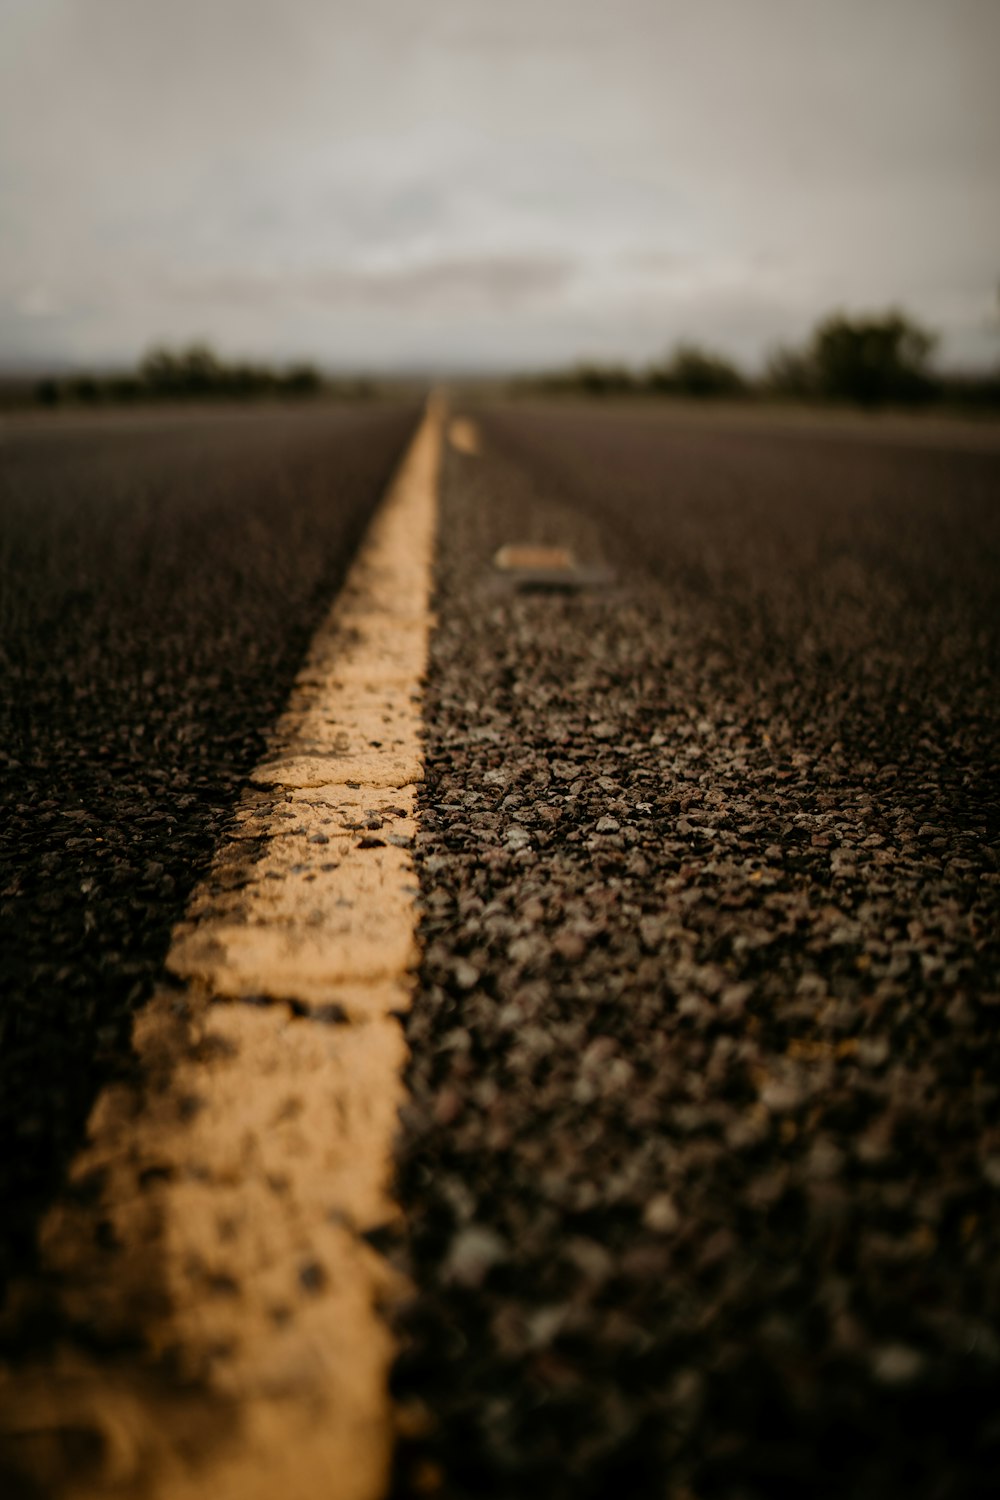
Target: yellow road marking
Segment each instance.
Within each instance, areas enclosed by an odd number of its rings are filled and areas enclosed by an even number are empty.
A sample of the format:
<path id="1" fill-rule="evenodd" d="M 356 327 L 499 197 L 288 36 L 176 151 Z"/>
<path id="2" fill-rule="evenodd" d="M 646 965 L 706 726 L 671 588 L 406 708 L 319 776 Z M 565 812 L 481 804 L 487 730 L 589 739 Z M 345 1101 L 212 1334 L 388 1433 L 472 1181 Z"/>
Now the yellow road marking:
<path id="1" fill-rule="evenodd" d="M 478 428 L 474 422 L 467 418 L 457 417 L 449 423 L 448 436 L 449 442 L 453 449 L 468 456 L 478 456 L 481 451 L 481 446 Z"/>
<path id="2" fill-rule="evenodd" d="M 137 1019 L 133 1035 L 141 1082 L 105 1089 L 90 1119 L 87 1145 L 71 1171 L 70 1189 L 43 1225 L 44 1297 L 111 1347 L 141 1344 L 141 1355 L 95 1359 L 73 1346 L 33 1369 L 0 1370 L 0 1441 L 42 1492 L 70 1500 L 139 1495 L 159 1500 L 378 1500 L 388 1483 L 393 1424 L 386 1382 L 394 1349 L 379 1308 L 402 1289 L 390 1268 L 362 1236 L 398 1214 L 388 1194 L 405 1046 L 397 1014 L 408 1006 L 415 960 L 414 799 L 422 768 L 419 685 L 426 667 L 442 412 L 432 403 L 328 621 L 318 634 L 269 751 L 238 811 L 238 835 L 222 850 L 174 936 L 167 965 L 181 986 L 161 988 Z"/>
<path id="3" fill-rule="evenodd" d="M 503 571 L 537 570 L 558 571 L 573 571 L 577 565 L 575 555 L 566 547 L 535 544 L 505 544 L 494 555 L 494 566 Z"/>

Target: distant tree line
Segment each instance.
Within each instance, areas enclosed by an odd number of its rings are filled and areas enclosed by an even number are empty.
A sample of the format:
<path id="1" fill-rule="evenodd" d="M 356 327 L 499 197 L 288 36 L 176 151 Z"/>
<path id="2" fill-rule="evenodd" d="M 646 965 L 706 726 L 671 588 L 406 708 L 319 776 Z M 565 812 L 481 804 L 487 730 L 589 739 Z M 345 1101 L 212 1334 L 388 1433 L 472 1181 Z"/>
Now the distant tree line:
<path id="1" fill-rule="evenodd" d="M 33 388 L 34 401 L 44 405 L 117 403 L 224 399 L 239 401 L 266 398 L 307 398 L 325 394 L 366 398 L 375 392 L 368 380 L 329 380 L 312 364 L 298 363 L 278 368 L 263 364 L 222 360 L 208 345 L 198 343 L 176 350 L 161 346 L 149 351 L 135 372 L 98 374 L 78 373 L 39 380 Z"/>
<path id="2" fill-rule="evenodd" d="M 588 363 L 515 382 L 518 389 L 609 396 L 663 394 L 693 398 L 782 398 L 816 402 L 848 403 L 861 406 L 945 404 L 989 410 L 1000 408 L 1000 369 L 963 375 L 936 371 L 931 361 L 936 337 L 904 313 L 893 310 L 883 314 L 857 318 L 838 313 L 822 320 L 804 346 L 774 349 L 761 376 L 751 378 L 726 356 L 692 343 L 679 344 L 665 361 L 637 371 L 622 365 Z"/>

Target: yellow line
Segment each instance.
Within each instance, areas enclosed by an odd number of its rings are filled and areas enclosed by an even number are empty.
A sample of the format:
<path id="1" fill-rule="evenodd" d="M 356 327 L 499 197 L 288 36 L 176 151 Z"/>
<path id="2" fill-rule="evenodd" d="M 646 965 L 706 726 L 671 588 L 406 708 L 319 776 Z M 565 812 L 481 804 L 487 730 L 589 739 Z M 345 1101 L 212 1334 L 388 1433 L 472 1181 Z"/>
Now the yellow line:
<path id="1" fill-rule="evenodd" d="M 448 439 L 451 446 L 457 451 L 468 456 L 478 456 L 481 451 L 481 442 L 478 428 L 474 422 L 467 418 L 457 417 L 450 422 L 448 429 Z"/>
<path id="2" fill-rule="evenodd" d="M 137 1019 L 133 1034 L 142 1083 L 106 1089 L 93 1110 L 87 1146 L 72 1169 L 70 1191 L 46 1219 L 41 1236 L 49 1297 L 103 1341 L 142 1340 L 138 1358 L 98 1360 L 67 1348 L 37 1368 L 0 1371 L 0 1428 L 7 1450 L 46 1493 L 75 1500 L 112 1494 L 180 1500 L 375 1500 L 387 1487 L 393 1430 L 386 1380 L 394 1349 L 379 1308 L 400 1290 L 394 1273 L 361 1235 L 393 1219 L 390 1164 L 406 1050 L 397 1014 L 409 1004 L 416 949 L 412 842 L 416 783 L 422 778 L 420 690 L 430 631 L 430 583 L 443 413 L 432 403 L 331 614 L 318 634 L 267 756 L 238 812 L 239 835 L 223 849 L 174 936 L 167 967 L 184 985 L 160 990 Z"/>

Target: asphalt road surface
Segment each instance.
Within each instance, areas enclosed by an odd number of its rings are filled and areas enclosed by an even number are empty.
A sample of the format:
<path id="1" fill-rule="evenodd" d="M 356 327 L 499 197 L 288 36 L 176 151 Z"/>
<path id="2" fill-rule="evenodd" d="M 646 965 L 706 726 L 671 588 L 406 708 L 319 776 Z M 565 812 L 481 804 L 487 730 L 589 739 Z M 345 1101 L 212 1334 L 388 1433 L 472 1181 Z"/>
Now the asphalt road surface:
<path id="1" fill-rule="evenodd" d="M 993 1496 L 1000 1463 L 1000 1081 L 997 1074 L 997 687 L 1000 442 L 981 431 L 698 415 L 651 408 L 497 403 L 474 411 L 481 452 L 449 454 L 443 477 L 436 630 L 427 695 L 428 758 L 419 847 L 425 953 L 409 1034 L 412 1056 L 397 1162 L 404 1221 L 374 1239 L 414 1279 L 399 1320 L 397 1497 L 670 1500 L 885 1500 Z M 204 865 L 417 413 L 375 407 L 26 425 L 0 444 L 3 814 L 0 1113 L 5 1268 L 30 1268 L 33 1227 L 75 1146 L 96 1088 L 129 1069 L 128 1021 L 156 977 L 171 927 Z M 491 565 L 504 542 L 564 544 L 614 581 L 572 593 L 519 593 Z"/>
<path id="2" fill-rule="evenodd" d="M 415 423 L 417 408 L 331 406 L 8 421 L 0 437 L 0 1284 L 32 1262 L 35 1224 L 79 1141 L 89 1107 L 102 1084 L 129 1071 L 130 1019 L 159 972 L 171 929 L 226 827 L 241 782 L 260 755 L 264 732 L 279 713 L 312 632 L 330 604 L 358 540 Z"/>
<path id="3" fill-rule="evenodd" d="M 426 958 L 409 1036 L 413 1054 L 399 1178 L 410 1235 L 394 1251 L 416 1281 L 395 1382 L 412 1436 L 399 1455 L 399 1495 L 585 1497 L 941 1497 L 994 1495 L 1000 1466 L 1000 1085 L 997 1054 L 998 577 L 1000 573 L 1000 452 L 986 437 L 858 423 L 692 418 L 651 410 L 514 405 L 479 409 L 480 457 L 452 453 L 446 470 L 421 843 Z M 567 544 L 618 582 L 572 595 L 510 592 L 490 567 L 505 542 Z"/>

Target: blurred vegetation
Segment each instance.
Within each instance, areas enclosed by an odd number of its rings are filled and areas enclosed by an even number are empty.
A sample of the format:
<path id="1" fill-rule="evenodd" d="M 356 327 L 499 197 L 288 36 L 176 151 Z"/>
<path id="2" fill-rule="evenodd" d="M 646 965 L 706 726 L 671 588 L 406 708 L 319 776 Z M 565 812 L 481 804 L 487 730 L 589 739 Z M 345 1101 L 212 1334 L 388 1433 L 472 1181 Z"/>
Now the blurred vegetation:
<path id="1" fill-rule="evenodd" d="M 964 410 L 1000 411 L 1000 370 L 958 373 L 935 370 L 932 360 L 936 337 L 905 313 L 893 308 L 882 314 L 854 317 L 839 313 L 823 319 L 803 346 L 773 349 L 760 376 L 750 376 L 722 354 L 693 343 L 679 344 L 665 361 L 637 371 L 622 365 L 582 364 L 574 368 L 518 379 L 513 389 L 523 391 L 609 396 L 662 394 L 695 399 L 778 399 L 868 407 L 933 405 Z"/>
<path id="2" fill-rule="evenodd" d="M 333 379 L 326 377 L 312 364 L 298 363 L 283 367 L 223 360 L 206 344 L 197 343 L 181 349 L 152 348 L 135 372 L 81 373 L 47 377 L 32 383 L 8 382 L 10 396 L 18 395 L 17 404 L 37 403 L 44 406 L 116 404 L 200 400 L 244 401 L 265 398 L 292 399 L 314 398 L 322 395 L 361 399 L 377 394 L 375 385 L 367 379 Z"/>
<path id="3" fill-rule="evenodd" d="M 622 365 L 604 365 L 588 362 L 569 369 L 520 379 L 515 384 L 516 388 L 549 393 L 579 393 L 602 396 L 660 393 L 696 398 L 741 395 L 749 388 L 746 379 L 736 366 L 722 355 L 705 349 L 692 343 L 678 345 L 666 362 L 636 372 Z"/>
<path id="4" fill-rule="evenodd" d="M 647 373 L 647 381 L 651 389 L 670 394 L 701 398 L 729 397 L 743 395 L 747 383 L 745 377 L 734 364 L 721 355 L 704 349 L 692 343 L 682 343 L 676 347 L 670 359 L 661 366 L 654 366 Z"/>
<path id="5" fill-rule="evenodd" d="M 776 393 L 850 402 L 864 406 L 924 403 L 935 396 L 935 380 L 930 368 L 930 357 L 936 341 L 933 335 L 895 309 L 882 316 L 852 319 L 837 314 L 819 324 L 805 350 L 779 350 L 772 356 L 768 369 L 768 381 Z"/>
<path id="6" fill-rule="evenodd" d="M 990 371 L 944 372 L 933 365 L 936 336 L 904 312 L 894 308 L 880 314 L 857 316 L 835 313 L 822 320 L 803 345 L 773 348 L 760 374 L 750 375 L 724 354 L 690 341 L 679 344 L 660 362 L 638 370 L 623 364 L 582 363 L 572 368 L 518 378 L 507 387 L 521 393 L 580 394 L 597 397 L 666 396 L 703 400 L 788 401 L 866 406 L 931 407 L 988 414 L 1000 411 L 1000 364 Z M 223 360 L 205 343 L 180 348 L 154 347 L 133 372 L 79 372 L 42 378 L 0 375 L 0 407 L 120 405 L 170 401 L 334 398 L 370 399 L 397 387 L 402 382 L 325 376 L 311 363 L 280 366 Z"/>

